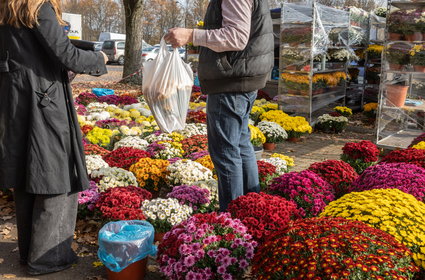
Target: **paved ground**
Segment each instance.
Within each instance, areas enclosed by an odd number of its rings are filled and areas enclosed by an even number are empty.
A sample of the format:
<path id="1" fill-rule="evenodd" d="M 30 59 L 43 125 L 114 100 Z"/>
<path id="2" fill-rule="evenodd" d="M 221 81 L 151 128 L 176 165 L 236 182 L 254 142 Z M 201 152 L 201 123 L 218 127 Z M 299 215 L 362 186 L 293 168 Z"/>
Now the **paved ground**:
<path id="1" fill-rule="evenodd" d="M 98 261 L 96 254 L 97 247 L 95 234 L 89 234 L 97 231 L 97 226 L 95 223 L 80 221 L 77 228 L 74 245 L 74 250 L 79 254 L 80 258 L 79 263 L 68 270 L 53 274 L 35 277 L 29 277 L 25 271 L 25 266 L 19 264 L 18 259 L 18 255 L 16 225 L 13 202 L 8 197 L 6 193 L 0 192 L 0 279 L 13 279 L 68 280 L 100 280 L 106 278 L 105 268 L 101 266 L 97 268 L 94 262 Z M 328 159 L 339 159 L 342 146 L 347 142 L 363 140 L 373 140 L 373 128 L 362 126 L 360 121 L 353 121 L 344 133 L 337 135 L 331 135 L 319 133 L 314 133 L 306 137 L 303 142 L 297 143 L 292 143 L 286 142 L 279 144 L 275 152 L 286 154 L 295 158 L 295 171 L 299 171 L 307 168 L 314 162 L 321 161 Z M 113 81 L 119 79 L 122 66 L 108 66 L 110 74 L 102 78 L 102 82 Z M 148 267 L 150 272 L 145 279 L 160 279 L 159 273 L 155 273 L 156 267 L 151 263 Z M 88 76 L 79 76 L 74 83 L 88 82 L 94 80 Z M 93 83 L 87 84 L 79 84 L 78 87 L 83 88 L 89 88 Z M 265 152 L 262 156 L 266 156 L 272 152 Z M 137 91 L 137 86 L 133 90 Z"/>

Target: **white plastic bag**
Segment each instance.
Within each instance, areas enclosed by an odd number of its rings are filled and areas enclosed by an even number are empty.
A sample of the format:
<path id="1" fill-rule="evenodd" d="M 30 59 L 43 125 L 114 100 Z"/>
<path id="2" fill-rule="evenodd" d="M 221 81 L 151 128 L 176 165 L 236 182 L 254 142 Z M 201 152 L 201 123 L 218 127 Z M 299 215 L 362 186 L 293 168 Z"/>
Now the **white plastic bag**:
<path id="1" fill-rule="evenodd" d="M 143 93 L 150 108 L 160 129 L 165 132 L 170 133 L 175 130 L 179 130 L 184 129 L 193 83 L 193 72 L 189 64 L 186 64 L 180 57 L 178 50 L 174 48 L 173 52 L 169 52 L 165 42 L 162 38 L 158 56 L 154 60 L 144 63 L 143 68 Z"/>

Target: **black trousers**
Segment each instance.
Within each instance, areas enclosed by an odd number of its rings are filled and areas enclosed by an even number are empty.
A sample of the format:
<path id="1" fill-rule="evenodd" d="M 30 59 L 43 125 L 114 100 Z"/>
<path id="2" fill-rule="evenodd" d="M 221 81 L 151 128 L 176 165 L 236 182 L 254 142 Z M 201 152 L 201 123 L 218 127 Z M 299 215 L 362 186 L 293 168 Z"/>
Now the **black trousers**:
<path id="1" fill-rule="evenodd" d="M 28 273 L 34 275 L 49 273 L 59 271 L 68 268 L 77 261 L 77 257 L 71 247 L 73 239 L 76 221 L 78 202 L 78 194 L 43 195 L 31 194 L 21 190 L 15 189 L 14 192 L 16 211 L 18 234 L 18 243 L 21 261 L 28 264 Z"/>

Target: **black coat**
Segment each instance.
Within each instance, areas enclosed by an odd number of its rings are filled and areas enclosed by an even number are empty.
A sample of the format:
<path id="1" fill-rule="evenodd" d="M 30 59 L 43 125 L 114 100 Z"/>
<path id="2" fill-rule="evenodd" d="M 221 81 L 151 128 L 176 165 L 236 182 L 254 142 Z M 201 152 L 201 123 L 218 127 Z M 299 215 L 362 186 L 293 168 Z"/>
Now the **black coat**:
<path id="1" fill-rule="evenodd" d="M 6 25 L 0 27 L 0 188 L 21 188 L 30 193 L 41 194 L 59 194 L 80 191 L 88 188 L 89 183 L 86 168 L 81 136 L 66 70 L 94 75 L 107 73 L 102 54 L 78 49 L 72 45 L 59 24 L 51 4 L 47 2 L 42 5 L 38 15 L 39 24 L 33 28 L 16 28 Z"/>

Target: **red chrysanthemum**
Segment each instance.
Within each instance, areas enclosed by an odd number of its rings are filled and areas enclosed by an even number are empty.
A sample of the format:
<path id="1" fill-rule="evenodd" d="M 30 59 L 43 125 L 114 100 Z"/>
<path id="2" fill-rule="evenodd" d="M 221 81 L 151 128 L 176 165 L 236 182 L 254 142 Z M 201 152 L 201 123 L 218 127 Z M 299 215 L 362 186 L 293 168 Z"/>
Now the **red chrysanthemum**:
<path id="1" fill-rule="evenodd" d="M 398 150 L 391 151 L 388 155 L 383 158 L 381 162 L 385 162 L 389 163 L 394 162 L 403 162 L 408 163 L 415 164 L 421 167 L 425 168 L 425 150 L 409 148 L 408 149 Z"/>
<path id="2" fill-rule="evenodd" d="M 149 157 L 152 155 L 148 152 L 143 150 L 136 149 L 131 147 L 121 147 L 102 157 L 111 167 L 117 167 L 122 168 L 127 170 L 131 167 L 130 166 L 139 161 L 139 159 Z"/>
<path id="3" fill-rule="evenodd" d="M 103 156 L 109 154 L 110 152 L 110 151 L 103 148 L 97 145 L 93 144 L 84 144 L 84 151 L 86 155 L 99 155 Z"/>

